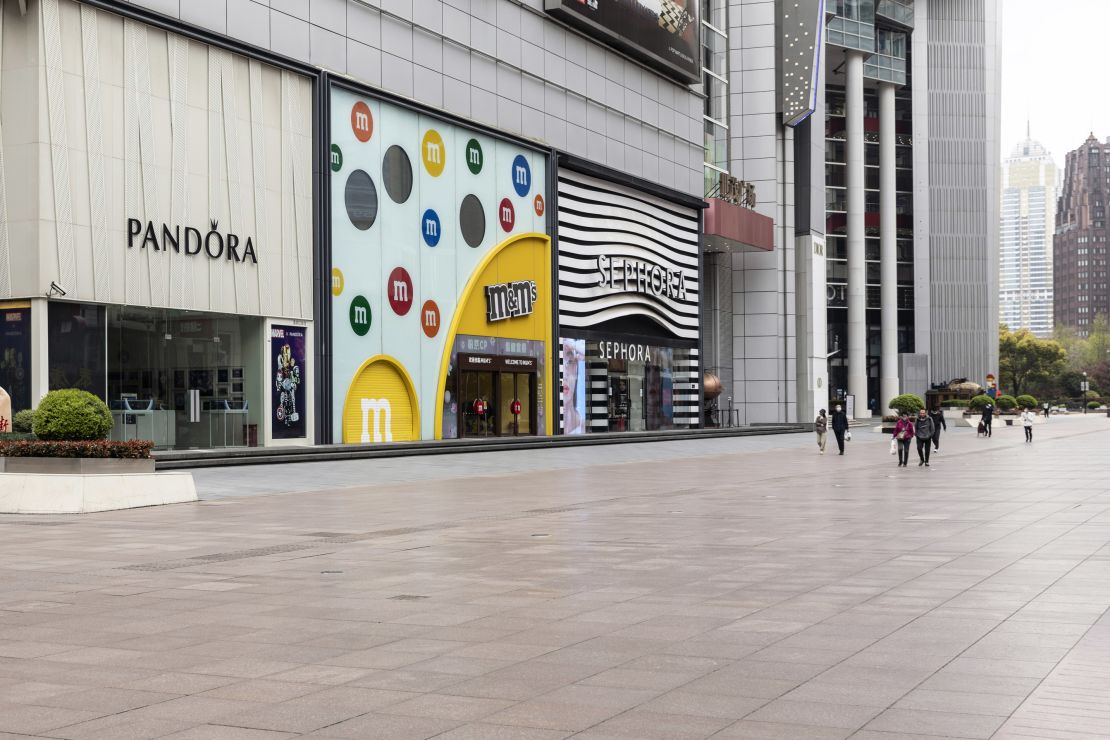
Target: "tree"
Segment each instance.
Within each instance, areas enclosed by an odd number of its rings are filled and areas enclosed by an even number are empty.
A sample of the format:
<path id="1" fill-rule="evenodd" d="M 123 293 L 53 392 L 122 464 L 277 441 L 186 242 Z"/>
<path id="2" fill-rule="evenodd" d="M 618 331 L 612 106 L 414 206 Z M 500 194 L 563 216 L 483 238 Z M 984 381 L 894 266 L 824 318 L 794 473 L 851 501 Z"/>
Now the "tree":
<path id="1" fill-rule="evenodd" d="M 1064 371 L 1067 366 L 1067 356 L 1059 341 L 1040 339 L 1024 328 L 1013 333 L 1003 324 L 1000 328 L 999 351 L 1000 386 L 1014 395 L 1019 395 L 1030 390 L 1034 384 L 1041 383 Z"/>
<path id="2" fill-rule="evenodd" d="M 1098 389 L 1104 393 L 1110 393 L 1110 354 L 1106 358 L 1096 364 L 1089 370 L 1089 377 L 1092 387 Z"/>

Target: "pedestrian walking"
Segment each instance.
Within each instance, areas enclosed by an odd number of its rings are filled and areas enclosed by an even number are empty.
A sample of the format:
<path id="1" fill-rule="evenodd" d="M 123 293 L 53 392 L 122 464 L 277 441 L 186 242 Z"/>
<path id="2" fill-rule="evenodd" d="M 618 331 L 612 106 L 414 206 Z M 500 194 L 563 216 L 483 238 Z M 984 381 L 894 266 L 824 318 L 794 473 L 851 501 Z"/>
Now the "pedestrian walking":
<path id="1" fill-rule="evenodd" d="M 1032 438 L 1034 415 L 1030 408 L 1025 408 L 1021 415 L 1021 419 L 1025 433 L 1025 440 L 1028 444 L 1032 442 Z"/>
<path id="2" fill-rule="evenodd" d="M 934 437 L 935 427 L 933 419 L 927 413 L 924 409 L 921 409 L 915 423 L 915 433 L 919 458 L 919 466 L 929 466 L 930 454 Z"/>
<path id="3" fill-rule="evenodd" d="M 981 421 L 987 438 L 992 436 L 992 423 L 994 408 L 992 404 L 988 403 L 983 409 Z"/>
<path id="4" fill-rule="evenodd" d="M 898 467 L 905 467 L 908 461 L 910 445 L 910 441 L 914 438 L 915 432 L 913 421 L 910 418 L 908 412 L 903 411 L 896 425 L 893 437 L 897 445 L 898 457 Z"/>
<path id="5" fill-rule="evenodd" d="M 827 437 L 828 423 L 828 417 L 825 409 L 821 409 L 814 423 L 817 440 L 817 445 L 819 449 L 819 454 L 823 455 L 825 453 Z"/>
<path id="6" fill-rule="evenodd" d="M 834 409 L 831 421 L 831 426 L 838 445 L 840 455 L 844 455 L 844 446 L 845 436 L 849 427 L 849 423 L 846 414 L 842 411 L 842 406 L 838 404 Z"/>
<path id="7" fill-rule="evenodd" d="M 1046 420 L 1049 419 L 1050 411 L 1050 405 L 1046 401 L 1043 405 L 1043 413 Z"/>
<path id="8" fill-rule="evenodd" d="M 940 407 L 936 407 L 928 414 L 933 423 L 934 429 L 932 439 L 934 453 L 939 452 L 939 443 L 941 436 L 941 431 L 946 429 L 946 423 L 943 411 Z"/>

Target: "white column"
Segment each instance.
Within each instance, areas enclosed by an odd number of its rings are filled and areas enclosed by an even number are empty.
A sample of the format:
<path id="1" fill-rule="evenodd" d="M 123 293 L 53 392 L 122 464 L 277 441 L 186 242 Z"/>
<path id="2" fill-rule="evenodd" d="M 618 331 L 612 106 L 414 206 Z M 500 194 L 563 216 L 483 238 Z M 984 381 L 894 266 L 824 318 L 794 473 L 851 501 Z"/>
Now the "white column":
<path id="1" fill-rule="evenodd" d="M 877 407 L 882 411 L 887 408 L 886 404 L 899 393 L 897 322 L 897 234 L 895 85 L 884 82 L 880 87 L 880 205 L 881 271 L 881 343 L 880 394 Z"/>
<path id="2" fill-rule="evenodd" d="M 49 302 L 46 298 L 33 298 L 31 302 L 31 330 L 32 334 L 31 363 L 31 406 L 37 408 L 40 400 L 49 390 L 49 326 L 48 322 Z"/>
<path id="3" fill-rule="evenodd" d="M 848 393 L 855 397 L 855 417 L 866 418 L 870 416 L 868 390 L 866 346 L 867 339 L 866 318 L 865 212 L 866 206 L 865 186 L 863 56 L 862 52 L 848 51 L 846 63 L 846 158 L 847 258 L 848 278 L 847 286 Z"/>

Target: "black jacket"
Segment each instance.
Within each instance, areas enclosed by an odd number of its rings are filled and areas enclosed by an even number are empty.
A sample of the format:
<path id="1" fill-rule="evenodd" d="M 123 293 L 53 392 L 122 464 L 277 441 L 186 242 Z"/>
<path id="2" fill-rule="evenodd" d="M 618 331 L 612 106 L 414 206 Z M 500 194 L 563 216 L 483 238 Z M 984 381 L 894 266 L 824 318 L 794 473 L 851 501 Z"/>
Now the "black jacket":
<path id="1" fill-rule="evenodd" d="M 934 435 L 941 430 L 946 430 L 946 423 L 944 417 L 943 410 L 937 409 L 928 413 L 928 417 L 932 419 L 934 426 Z"/>
<path id="2" fill-rule="evenodd" d="M 982 415 L 982 420 L 988 422 L 992 420 L 993 414 L 993 406 L 987 405 L 989 406 L 984 407 Z"/>
<path id="3" fill-rule="evenodd" d="M 845 412 L 843 411 L 838 412 L 834 411 L 831 416 L 831 428 L 835 431 L 846 431 L 849 427 L 849 423 Z"/>

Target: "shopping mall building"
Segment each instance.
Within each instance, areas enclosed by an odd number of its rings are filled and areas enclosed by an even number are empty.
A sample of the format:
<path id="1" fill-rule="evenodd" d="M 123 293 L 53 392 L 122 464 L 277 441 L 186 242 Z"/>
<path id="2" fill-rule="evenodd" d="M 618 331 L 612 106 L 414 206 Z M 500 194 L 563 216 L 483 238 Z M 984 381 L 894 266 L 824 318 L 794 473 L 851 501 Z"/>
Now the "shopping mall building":
<path id="1" fill-rule="evenodd" d="M 824 237 L 824 132 L 810 114 L 823 111 L 826 4 L 701 0 L 426 0 L 386 3 L 357 0 L 0 0 L 0 382 L 19 411 L 55 388 L 80 387 L 103 397 L 115 416 L 114 439 L 150 438 L 161 448 L 218 448 L 666 430 L 734 422 L 805 421 L 827 398 Z"/>

